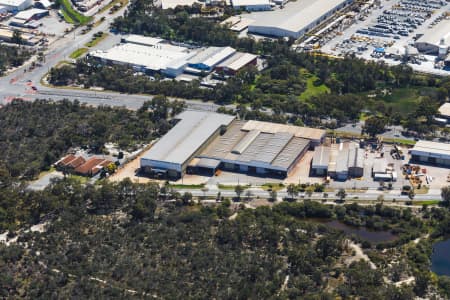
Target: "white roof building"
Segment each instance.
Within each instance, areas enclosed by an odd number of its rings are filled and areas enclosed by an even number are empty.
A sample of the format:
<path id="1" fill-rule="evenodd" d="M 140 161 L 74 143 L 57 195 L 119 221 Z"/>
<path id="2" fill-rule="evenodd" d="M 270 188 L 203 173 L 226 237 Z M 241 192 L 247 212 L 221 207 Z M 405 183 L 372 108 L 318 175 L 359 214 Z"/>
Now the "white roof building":
<path id="1" fill-rule="evenodd" d="M 450 46 L 450 19 L 444 19 L 436 25 L 431 29 L 426 31 L 415 43 L 417 49 L 422 52 L 435 54 L 439 52 L 440 47 L 444 48 L 446 52 Z"/>
<path id="2" fill-rule="evenodd" d="M 33 5 L 33 0 L 0 0 L 0 5 L 6 7 L 8 11 L 20 11 L 30 7 Z"/>
<path id="3" fill-rule="evenodd" d="M 231 3 L 234 9 L 244 9 L 248 11 L 256 11 L 271 10 L 271 4 L 269 0 L 231 0 Z"/>
<path id="4" fill-rule="evenodd" d="M 163 0 L 161 1 L 162 9 L 167 9 L 174 8 L 178 6 L 191 6 L 198 1 L 195 0 Z"/>
<path id="5" fill-rule="evenodd" d="M 33 9 L 30 9 L 23 11 L 20 12 L 15 15 L 14 18 L 20 20 L 28 21 L 37 15 L 41 15 L 48 14 L 48 10 L 39 9 L 35 8 L 31 8 Z"/>
<path id="6" fill-rule="evenodd" d="M 164 40 L 160 38 L 150 37 L 139 35 L 132 34 L 122 37 L 122 42 L 135 44 L 139 45 L 150 46 L 154 46 L 164 41 Z"/>
<path id="7" fill-rule="evenodd" d="M 250 24 L 248 28 L 250 33 L 255 33 L 265 35 L 273 36 L 298 38 L 321 23 L 340 9 L 353 2 L 355 0 L 297 0 L 299 1 L 287 3 L 284 9 L 269 12 L 261 13 L 256 17 L 258 19 L 252 24 Z M 248 16 L 252 19 L 252 14 Z"/>
<path id="8" fill-rule="evenodd" d="M 411 150 L 411 155 L 419 157 L 419 160 L 431 162 L 430 158 L 434 158 L 438 163 L 442 163 L 446 162 L 445 164 L 450 163 L 450 144 L 429 141 L 419 140 Z"/>
<path id="9" fill-rule="evenodd" d="M 161 170 L 171 170 L 182 173 L 186 167 L 188 163 L 201 148 L 222 126 L 227 126 L 236 118 L 233 116 L 209 112 L 185 111 L 175 118 L 181 120 L 149 150 L 144 155 L 141 159 L 141 167 L 148 167 Z"/>
<path id="10" fill-rule="evenodd" d="M 226 71 L 236 72 L 253 62 L 257 60 L 257 55 L 252 54 L 248 53 L 236 52 L 235 54 L 218 65 L 217 64 L 217 68 L 222 69 Z"/>
<path id="11" fill-rule="evenodd" d="M 182 73 L 183 69 L 187 64 L 188 59 L 197 53 L 186 48 L 161 43 L 153 46 L 145 46 L 140 44 L 124 43 L 105 51 L 97 50 L 90 53 L 90 56 L 100 59 L 107 62 L 133 66 L 133 67 L 142 71 L 147 71 L 164 72 L 170 69 L 169 76 L 175 76 Z"/>
<path id="12" fill-rule="evenodd" d="M 201 70 L 205 70 L 209 71 L 228 58 L 236 52 L 235 48 L 229 47 L 208 47 L 210 48 L 205 48 L 198 52 L 195 56 L 191 58 L 189 62 L 189 66 Z"/>

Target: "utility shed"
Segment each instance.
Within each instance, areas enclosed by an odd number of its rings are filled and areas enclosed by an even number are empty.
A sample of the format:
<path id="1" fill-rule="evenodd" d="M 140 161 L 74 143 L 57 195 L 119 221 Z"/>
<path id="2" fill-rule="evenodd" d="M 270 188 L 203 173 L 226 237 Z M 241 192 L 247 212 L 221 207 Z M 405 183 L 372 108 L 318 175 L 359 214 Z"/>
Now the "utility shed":
<path id="1" fill-rule="evenodd" d="M 411 160 L 415 162 L 421 163 L 425 163 L 443 166 L 450 167 L 450 144 L 444 143 L 435 142 L 427 141 L 421 141 L 423 140 L 417 142 L 411 150 Z"/>
<path id="2" fill-rule="evenodd" d="M 175 118 L 181 120 L 150 149 L 144 155 L 141 159 L 141 168 L 144 172 L 161 174 L 166 175 L 171 178 L 178 178 L 183 175 L 190 160 L 206 147 L 212 139 L 219 135 L 221 129 L 229 126 L 235 118 L 229 115 L 207 112 L 189 111 L 185 111 Z"/>
<path id="3" fill-rule="evenodd" d="M 330 155 L 331 149 L 330 147 L 322 146 L 318 146 L 320 147 L 316 147 L 311 166 L 311 172 L 313 175 L 320 176 L 324 176 L 327 174 L 330 161 Z"/>

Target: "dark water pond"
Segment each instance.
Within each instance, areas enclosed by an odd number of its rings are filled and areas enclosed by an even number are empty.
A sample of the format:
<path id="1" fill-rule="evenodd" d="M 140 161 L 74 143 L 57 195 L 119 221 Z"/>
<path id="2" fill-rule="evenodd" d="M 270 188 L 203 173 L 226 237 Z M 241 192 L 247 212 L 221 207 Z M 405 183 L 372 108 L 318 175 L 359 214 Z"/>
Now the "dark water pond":
<path id="1" fill-rule="evenodd" d="M 432 271 L 439 275 L 445 275 L 450 276 L 450 239 L 446 239 L 448 240 L 438 242 L 434 244 L 433 248 L 433 252 L 431 258 L 431 267 Z"/>
<path id="2" fill-rule="evenodd" d="M 321 223 L 325 225 L 333 228 L 342 231 L 348 235 L 354 235 L 358 237 L 363 240 L 373 243 L 379 243 L 393 241 L 399 237 L 388 231 L 376 231 L 360 226 L 362 227 L 351 226 L 341 222 L 337 220 L 317 219 L 313 219 L 312 221 Z"/>

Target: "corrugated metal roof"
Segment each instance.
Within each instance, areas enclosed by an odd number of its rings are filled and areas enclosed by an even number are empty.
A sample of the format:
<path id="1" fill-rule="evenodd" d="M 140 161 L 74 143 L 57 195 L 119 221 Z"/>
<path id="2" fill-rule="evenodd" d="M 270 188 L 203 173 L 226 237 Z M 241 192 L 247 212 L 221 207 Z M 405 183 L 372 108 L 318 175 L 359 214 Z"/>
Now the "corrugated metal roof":
<path id="1" fill-rule="evenodd" d="M 249 146 L 239 158 L 240 161 L 250 162 L 251 161 L 257 161 L 265 163 L 270 164 L 286 145 L 292 139 L 293 135 L 289 133 L 278 133 L 272 134 L 260 133 L 257 137 Z"/>
<path id="2" fill-rule="evenodd" d="M 242 154 L 248 147 L 258 136 L 260 133 L 260 131 L 256 130 L 252 130 L 241 139 L 237 145 L 233 148 L 231 152 L 235 154 Z"/>
<path id="3" fill-rule="evenodd" d="M 309 149 L 310 141 L 306 139 L 294 137 L 290 141 L 272 162 L 272 165 L 279 167 L 288 169 L 295 161 L 301 153 L 305 151 L 308 147 Z"/>
<path id="4" fill-rule="evenodd" d="M 258 121 L 251 120 L 244 125 L 242 129 L 248 131 L 254 130 L 258 130 L 265 133 L 270 133 L 285 132 L 292 133 L 294 136 L 309 139 L 318 141 L 323 138 L 326 134 L 325 130 L 313 128 L 296 126 L 283 124 L 273 123 Z"/>
<path id="5" fill-rule="evenodd" d="M 363 168 L 364 165 L 363 164 L 364 155 L 363 150 L 356 147 L 350 147 L 349 151 L 348 168 Z"/>
<path id="6" fill-rule="evenodd" d="M 215 66 L 227 58 L 231 55 L 237 51 L 231 47 L 211 47 L 203 49 L 199 52 L 195 56 L 190 59 L 189 64 L 202 64 L 210 68 Z"/>
<path id="7" fill-rule="evenodd" d="M 440 44 L 441 39 L 444 39 L 444 42 L 446 46 L 450 46 L 450 19 L 446 20 L 447 19 L 444 19 L 441 21 L 435 26 L 431 29 L 426 30 L 422 36 L 418 39 L 417 38 L 416 44 L 425 43 L 426 43 L 437 46 Z"/>
<path id="8" fill-rule="evenodd" d="M 348 166 L 349 154 L 349 150 L 348 148 L 344 148 L 338 152 L 336 163 L 336 172 L 339 173 L 343 173 L 348 172 Z"/>
<path id="9" fill-rule="evenodd" d="M 257 130 L 249 131 L 242 130 L 246 123 L 242 121 L 235 121 L 230 126 L 225 134 L 216 138 L 199 156 L 219 159 L 223 161 L 241 163 L 258 166 L 265 165 L 287 170 L 304 150 L 309 147 L 310 140 L 295 137 L 292 133 L 287 132 L 267 133 L 261 133 Z"/>
<path id="10" fill-rule="evenodd" d="M 124 37 L 123 38 L 124 41 L 128 43 L 138 44 L 150 46 L 154 46 L 162 42 L 164 40 L 162 39 L 153 37 L 149 37 L 140 35 L 131 34 Z"/>
<path id="11" fill-rule="evenodd" d="M 283 10 L 269 11 L 264 13 L 260 13 L 255 17 L 257 18 L 256 22 L 251 25 L 252 28 L 257 27 L 267 27 L 276 28 L 294 33 L 302 31 L 306 27 L 310 25 L 332 10 L 346 2 L 347 0 L 299 0 L 287 4 Z M 248 16 L 252 18 L 252 15 Z"/>
<path id="12" fill-rule="evenodd" d="M 176 117 L 176 119 L 181 119 L 178 123 L 151 148 L 142 158 L 146 159 L 177 164 L 183 164 L 223 125 L 228 125 L 233 121 L 234 117 L 229 115 L 207 112 L 191 111 L 185 111 Z"/>
<path id="13" fill-rule="evenodd" d="M 238 52 L 232 56 L 224 61 L 217 66 L 220 68 L 227 68 L 231 70 L 237 71 L 239 70 L 257 58 L 257 55 L 252 54 L 248 53 Z"/>
<path id="14" fill-rule="evenodd" d="M 91 56 L 110 61 L 123 63 L 138 66 L 142 66 L 148 69 L 158 71 L 162 70 L 169 66 L 178 63 L 182 60 L 186 61 L 194 55 L 196 51 L 190 51 L 186 48 L 163 44 L 158 44 L 154 46 L 149 46 L 131 43 L 126 43 L 124 44 L 118 45 L 106 51 L 98 50 L 92 51 L 90 54 Z"/>
<path id="15" fill-rule="evenodd" d="M 411 150 L 411 154 L 418 153 L 427 153 L 444 156 L 450 156 L 450 144 L 428 141 L 419 140 Z"/>
<path id="16" fill-rule="evenodd" d="M 315 148 L 315 152 L 312 161 L 312 168 L 327 168 L 330 162 L 330 157 L 331 147 L 320 146 Z"/>
<path id="17" fill-rule="evenodd" d="M 330 158 L 328 166 L 328 172 L 335 172 L 336 170 L 337 159 L 339 151 L 338 150 L 338 144 L 332 144 L 330 150 Z"/>

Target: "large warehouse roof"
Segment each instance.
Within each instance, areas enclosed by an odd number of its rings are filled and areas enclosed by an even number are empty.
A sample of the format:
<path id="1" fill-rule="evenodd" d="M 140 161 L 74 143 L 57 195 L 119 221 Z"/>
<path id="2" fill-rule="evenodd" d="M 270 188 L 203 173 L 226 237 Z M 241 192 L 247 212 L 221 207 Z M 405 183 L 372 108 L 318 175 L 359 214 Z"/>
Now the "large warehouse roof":
<path id="1" fill-rule="evenodd" d="M 226 162 L 250 165 L 252 166 L 267 167 L 285 171 L 289 169 L 304 150 L 309 147 L 310 141 L 300 137 L 295 137 L 293 133 L 286 131 L 268 132 L 264 132 L 257 130 L 248 131 L 244 129 L 248 122 L 239 121 L 235 121 L 228 129 L 226 133 L 216 138 L 199 156 L 217 159 Z"/>
<path id="2" fill-rule="evenodd" d="M 164 44 L 158 44 L 153 47 L 130 43 L 125 43 L 114 47 L 106 51 L 97 50 L 90 53 L 91 56 L 110 61 L 138 66 L 142 66 L 148 69 L 157 71 L 162 70 L 170 66 L 174 63 L 184 59 L 185 60 L 189 59 L 194 53 L 189 51 L 187 48 Z"/>
<path id="3" fill-rule="evenodd" d="M 418 40 L 417 38 L 416 44 L 424 43 L 437 46 L 440 44 L 442 38 L 444 41 L 445 45 L 450 46 L 450 19 L 446 20 L 447 19 L 444 19 L 431 29 L 427 30 Z"/>
<path id="4" fill-rule="evenodd" d="M 441 157 L 450 158 L 450 144 L 444 143 L 435 142 L 419 140 L 411 150 L 411 154 L 416 155 L 426 156 L 437 157 Z"/>
<path id="5" fill-rule="evenodd" d="M 178 6 L 191 6 L 198 1 L 194 0 L 163 0 L 161 1 L 162 7 L 162 9 L 165 9 L 174 8 Z"/>
<path id="6" fill-rule="evenodd" d="M 256 59 L 257 59 L 257 55 L 251 54 L 250 53 L 236 52 L 235 54 L 224 61 L 217 66 L 217 67 L 222 68 L 226 68 L 234 71 L 238 71 L 239 70 L 250 63 Z"/>
<path id="7" fill-rule="evenodd" d="M 221 126 L 228 125 L 233 121 L 234 117 L 228 115 L 208 112 L 186 111 L 175 117 L 181 120 L 149 150 L 142 158 L 155 161 L 161 161 L 180 165 L 186 162 Z"/>
<path id="8" fill-rule="evenodd" d="M 326 131 L 321 129 L 312 128 L 281 124 L 273 123 L 258 121 L 252 121 L 247 122 L 242 129 L 246 131 L 257 130 L 267 133 L 285 132 L 292 133 L 294 136 L 308 139 L 316 141 L 320 140 L 326 135 Z"/>
<path id="9" fill-rule="evenodd" d="M 250 25 L 250 29 L 257 27 L 269 28 L 276 28 L 287 32 L 296 33 L 301 31 L 315 22 L 337 7 L 347 2 L 349 0 L 299 0 L 292 3 L 288 3 L 284 9 L 269 12 L 261 13 L 258 15 L 256 22 Z"/>
<path id="10" fill-rule="evenodd" d="M 150 46 L 154 46 L 164 41 L 164 40 L 160 38 L 150 37 L 139 35 L 131 34 L 126 36 L 125 36 L 121 39 L 125 42 L 130 43 L 143 45 Z"/>
<path id="11" fill-rule="evenodd" d="M 330 155 L 331 149 L 330 147 L 320 146 L 321 147 L 316 147 L 312 161 L 312 168 L 327 168 L 329 164 L 330 160 Z"/>
<path id="12" fill-rule="evenodd" d="M 197 53 L 189 62 L 190 65 L 201 65 L 208 68 L 212 68 L 235 53 L 237 51 L 231 47 L 210 47 L 202 50 Z"/>
<path id="13" fill-rule="evenodd" d="M 28 21 L 36 15 L 39 14 L 43 14 L 48 13 L 48 10 L 33 8 L 28 10 L 23 11 L 19 12 L 13 17 L 20 20 L 24 20 Z"/>
<path id="14" fill-rule="evenodd" d="M 233 7 L 238 7 L 257 6 L 269 6 L 270 8 L 270 1 L 268 0 L 231 0 Z"/>
<path id="15" fill-rule="evenodd" d="M 0 5 L 7 6 L 12 6 L 17 7 L 22 5 L 27 2 L 29 1 L 27 0 L 0 0 Z"/>

